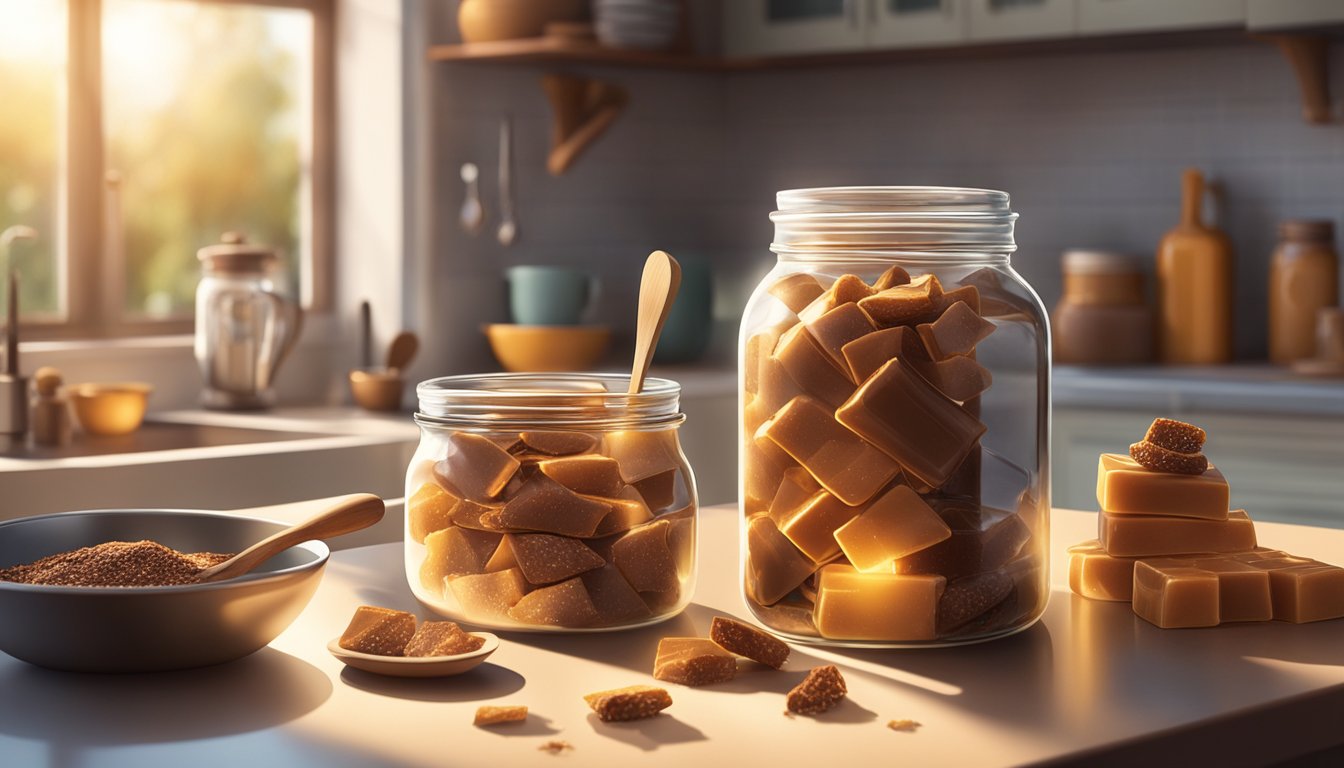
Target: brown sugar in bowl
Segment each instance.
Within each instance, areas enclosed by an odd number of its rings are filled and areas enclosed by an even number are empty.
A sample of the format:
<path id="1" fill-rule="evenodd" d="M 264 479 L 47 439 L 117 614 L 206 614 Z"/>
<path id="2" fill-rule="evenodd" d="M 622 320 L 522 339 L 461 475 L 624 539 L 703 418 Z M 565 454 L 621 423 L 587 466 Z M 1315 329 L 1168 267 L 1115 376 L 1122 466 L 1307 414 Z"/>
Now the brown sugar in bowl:
<path id="1" fill-rule="evenodd" d="M 0 650 L 32 664 L 53 669 L 95 672 L 143 672 L 192 668 L 222 663 L 244 657 L 264 647 L 289 626 L 307 604 L 319 584 L 330 551 L 321 541 L 310 541 L 288 549 L 245 576 L 211 583 L 156 587 L 90 587 L 39 585 L 0 581 Z M 107 510 L 60 513 L 0 522 L 0 569 L 33 562 L 47 556 L 113 541 L 151 540 L 181 552 L 237 552 L 286 527 L 283 523 L 239 515 L 186 510 Z"/>

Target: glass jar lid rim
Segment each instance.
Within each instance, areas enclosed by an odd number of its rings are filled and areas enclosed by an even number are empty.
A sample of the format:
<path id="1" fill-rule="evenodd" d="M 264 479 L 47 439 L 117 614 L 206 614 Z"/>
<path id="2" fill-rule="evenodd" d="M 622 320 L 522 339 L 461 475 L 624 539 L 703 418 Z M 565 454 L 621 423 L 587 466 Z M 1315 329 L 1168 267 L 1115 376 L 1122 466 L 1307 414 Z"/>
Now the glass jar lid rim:
<path id="1" fill-rule="evenodd" d="M 840 186 L 790 189 L 777 192 L 777 205 L 779 214 L 836 212 L 841 213 L 892 213 L 904 211 L 935 212 L 974 212 L 1010 214 L 1010 195 L 1004 191 L 980 188 L 936 186 Z"/>
<path id="2" fill-rule="evenodd" d="M 526 390 L 521 386 L 529 383 L 542 384 L 553 382 L 581 383 L 585 381 L 607 384 L 629 383 L 629 374 L 592 372 L 584 373 L 569 372 L 559 373 L 505 373 L 462 374 L 438 377 L 420 382 L 417 386 L 417 394 L 421 396 L 438 392 L 452 392 L 468 396 L 513 396 L 522 397 L 539 395 L 586 398 L 600 393 L 595 390 L 534 388 Z M 619 398 L 653 396 L 679 392 L 680 385 L 672 380 L 649 376 L 645 378 L 642 391 L 633 395 L 624 390 L 607 390 L 604 395 Z M 511 389 L 474 386 L 497 382 L 518 383 L 519 387 Z"/>
<path id="3" fill-rule="evenodd" d="M 672 380 L 655 377 L 646 377 L 643 389 L 634 395 L 628 392 L 630 374 L 602 373 L 489 373 L 448 376 L 422 381 L 416 388 L 419 404 L 416 421 L 440 424 L 486 425 L 510 428 L 540 425 L 602 428 L 617 425 L 646 425 L 679 422 L 683 417 L 679 410 L 680 385 Z"/>
<path id="4" fill-rule="evenodd" d="M 778 209 L 769 215 L 776 228 L 771 249 L 780 255 L 807 254 L 814 257 L 858 251 L 957 254 L 1003 254 L 1015 251 L 1014 228 L 1017 216 L 1011 209 L 1008 193 L 990 189 L 923 186 L 854 186 L 784 190 L 777 193 Z"/>

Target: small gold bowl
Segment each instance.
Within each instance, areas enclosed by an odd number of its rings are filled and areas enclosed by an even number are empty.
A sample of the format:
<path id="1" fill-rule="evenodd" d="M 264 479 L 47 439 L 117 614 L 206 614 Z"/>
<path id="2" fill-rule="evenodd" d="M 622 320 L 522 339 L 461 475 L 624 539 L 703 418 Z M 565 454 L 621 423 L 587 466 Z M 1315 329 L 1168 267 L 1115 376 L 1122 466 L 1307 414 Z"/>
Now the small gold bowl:
<path id="1" fill-rule="evenodd" d="M 98 436 L 118 436 L 133 433 L 141 426 L 147 407 L 148 397 L 154 389 L 150 384 L 139 382 L 119 382 L 115 383 L 88 383 L 71 386 L 67 391 L 77 421 L 85 433 Z"/>
<path id="2" fill-rule="evenodd" d="M 395 369 L 377 368 L 373 369 L 354 369 L 349 372 L 349 380 L 352 394 L 357 404 L 366 410 L 393 412 L 400 410 L 405 381 L 400 371 Z"/>
<path id="3" fill-rule="evenodd" d="M 543 326 L 508 324 L 490 324 L 483 327 L 495 357 L 507 372 L 548 372 L 589 370 L 601 360 L 610 339 L 610 329 L 605 326 Z"/>

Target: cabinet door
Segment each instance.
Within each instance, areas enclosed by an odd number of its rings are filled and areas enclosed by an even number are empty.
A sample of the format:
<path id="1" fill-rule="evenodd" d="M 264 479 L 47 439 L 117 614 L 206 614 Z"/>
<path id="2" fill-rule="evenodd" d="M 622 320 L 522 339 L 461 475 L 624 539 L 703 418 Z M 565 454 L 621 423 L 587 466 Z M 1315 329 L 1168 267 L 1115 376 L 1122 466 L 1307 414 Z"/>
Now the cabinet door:
<path id="1" fill-rule="evenodd" d="M 1173 2 L 1169 0 L 1078 0 L 1078 31 L 1083 34 L 1100 34 L 1135 31 L 1160 31 L 1206 27 L 1244 25 L 1247 13 L 1246 0 L 1200 0 L 1196 2 Z"/>
<path id="2" fill-rule="evenodd" d="M 734 0 L 723 3 L 727 53 L 734 56 L 779 55 L 854 50 L 863 47 L 865 34 L 864 21 L 861 17 L 861 0 Z"/>
<path id="3" fill-rule="evenodd" d="M 1248 0 L 1248 27 L 1253 30 L 1265 30 L 1344 23 L 1344 3 L 1339 0 Z"/>
<path id="4" fill-rule="evenodd" d="M 1260 416 L 1200 412 L 1171 408 L 1164 414 L 1202 426 L 1210 435 L 1206 453 L 1229 481 L 1232 507 L 1246 509 L 1255 520 L 1344 528 L 1339 499 L 1344 498 L 1344 473 L 1340 472 L 1340 435 L 1344 435 L 1344 420 L 1338 417 Z M 1129 444 L 1141 438 L 1154 417 L 1154 412 L 1055 406 L 1053 413 L 1052 470 L 1052 504 L 1057 507 L 1096 510 L 1096 474 L 1099 453 L 1127 453 Z"/>
<path id="5" fill-rule="evenodd" d="M 966 0 L 868 0 L 871 17 L 868 44 L 870 48 L 896 48 L 957 43 L 966 39 Z"/>
<path id="6" fill-rule="evenodd" d="M 1068 37 L 1076 32 L 1076 0 L 969 0 L 969 39 L 976 41 L 992 41 Z"/>

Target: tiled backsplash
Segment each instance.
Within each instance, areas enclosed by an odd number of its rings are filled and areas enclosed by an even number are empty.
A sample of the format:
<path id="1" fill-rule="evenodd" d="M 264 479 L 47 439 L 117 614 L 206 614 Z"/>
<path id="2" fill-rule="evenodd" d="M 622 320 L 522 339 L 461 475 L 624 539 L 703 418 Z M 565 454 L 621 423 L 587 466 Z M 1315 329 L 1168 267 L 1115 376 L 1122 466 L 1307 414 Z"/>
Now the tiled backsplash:
<path id="1" fill-rule="evenodd" d="M 1150 270 L 1156 242 L 1178 219 L 1180 170 L 1189 164 L 1204 169 L 1222 190 L 1215 211 L 1237 250 L 1238 357 L 1264 357 L 1265 277 L 1278 219 L 1323 216 L 1344 224 L 1344 125 L 1309 126 L 1301 120 L 1297 86 L 1288 65 L 1270 45 L 1252 41 L 1190 48 L 966 57 L 875 65 L 718 74 L 593 69 L 631 90 L 631 105 L 614 126 L 561 178 L 544 171 L 551 117 L 534 67 L 432 65 L 433 151 L 432 328 L 425 329 L 437 369 L 466 370 L 491 366 L 478 323 L 508 319 L 501 269 L 524 262 L 581 265 L 601 274 L 605 287 L 597 318 L 622 328 L 631 321 L 642 258 L 654 247 L 713 261 L 717 271 L 718 315 L 727 320 L 738 312 L 753 281 L 771 265 L 769 215 L 776 189 L 849 184 L 938 184 L 1007 189 L 1020 216 L 1016 265 L 1052 307 L 1059 295 L 1059 253 L 1072 246 L 1130 251 Z M 520 240 L 508 250 L 494 240 L 498 122 L 504 112 L 513 115 Z M 463 192 L 457 169 L 466 160 L 480 164 L 490 224 L 474 239 L 456 225 Z M 1331 75 L 1344 83 L 1344 60 L 1336 43 Z"/>

